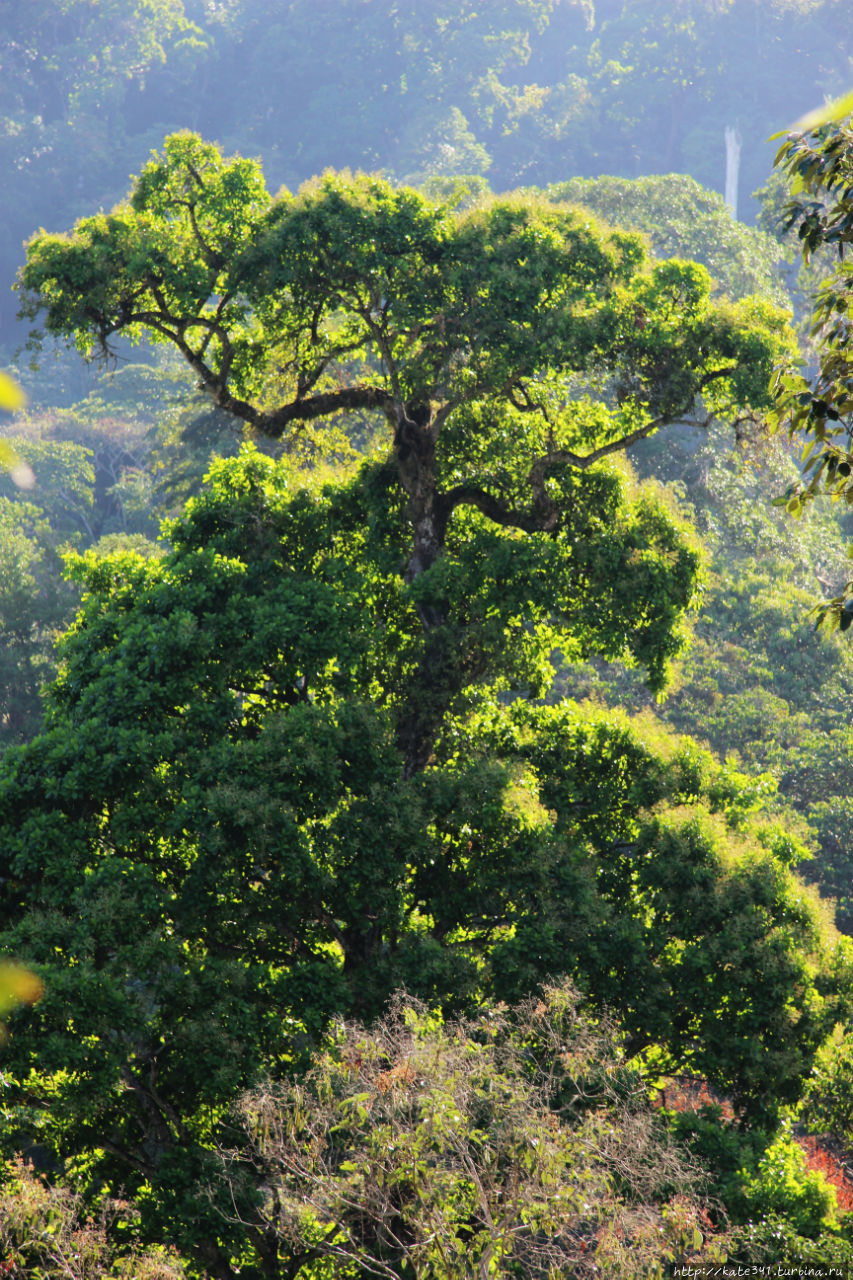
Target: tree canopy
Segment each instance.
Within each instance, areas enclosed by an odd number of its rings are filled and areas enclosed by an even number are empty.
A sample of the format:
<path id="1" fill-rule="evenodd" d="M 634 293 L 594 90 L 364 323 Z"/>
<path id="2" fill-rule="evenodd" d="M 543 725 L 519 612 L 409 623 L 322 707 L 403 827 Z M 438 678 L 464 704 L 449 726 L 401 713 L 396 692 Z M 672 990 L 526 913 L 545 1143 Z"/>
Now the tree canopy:
<path id="1" fill-rule="evenodd" d="M 63 227 L 86 210 L 108 206 L 121 194 L 128 169 L 163 135 L 187 125 L 245 154 L 262 156 L 272 184 L 297 184 L 330 166 L 380 169 L 398 181 L 418 182 L 428 175 L 488 174 L 495 189 L 563 181 L 571 175 L 689 174 L 708 188 L 723 189 L 723 128 L 738 125 L 743 135 L 740 200 L 765 181 L 773 155 L 766 136 L 845 84 L 850 51 L 837 0 L 730 0 L 648 8 L 631 0 L 494 0 L 486 7 L 468 1 L 334 0 L 319 7 L 310 0 L 222 0 L 110 0 L 95 9 L 83 0 L 64 0 L 60 6 L 33 0 L 10 9 L 0 32 L 4 78 L 0 91 L 0 156 L 13 181 L 0 196 L 0 273 L 10 282 L 21 259 L 21 242 L 40 222 Z M 0 337 L 15 343 L 13 308 L 0 292 Z"/>
<path id="2" fill-rule="evenodd" d="M 217 406 L 271 437 L 289 436 L 322 419 L 355 412 L 378 414 L 390 431 L 396 491 L 405 502 L 409 534 L 402 572 L 428 641 L 413 688 L 417 703 L 399 734 L 410 771 L 426 761 L 442 710 L 457 691 L 449 674 L 447 585 L 439 568 L 451 524 L 483 517 L 477 528 L 545 536 L 554 555 L 564 545 L 571 478 L 698 408 L 742 419 L 766 406 L 768 372 L 789 353 L 783 316 L 755 298 L 729 306 L 710 303 L 708 273 L 688 262 L 646 263 L 642 242 L 628 234 L 604 230 L 575 208 L 498 198 L 460 214 L 375 178 L 327 175 L 298 193 L 270 200 L 255 162 L 230 160 L 192 134 L 174 135 L 144 169 L 124 206 L 81 222 L 69 236 L 40 234 L 31 241 L 21 283 L 23 313 L 43 317 L 44 332 L 75 343 L 85 355 L 108 355 L 120 337 L 173 343 Z M 660 686 L 670 645 L 648 646 L 650 623 L 629 644 Z M 439 706 L 431 667 L 451 680 Z M 684 576 L 679 601 L 668 602 L 670 622 L 690 596 Z"/>
<path id="3" fill-rule="evenodd" d="M 737 221 L 716 191 L 706 189 L 685 174 L 663 174 L 632 179 L 608 176 L 591 179 L 574 178 L 548 186 L 547 193 L 554 201 L 577 203 L 591 209 L 608 223 L 647 234 L 656 259 L 675 257 L 702 263 L 708 270 L 716 287 L 733 300 L 756 293 L 784 306 L 790 305 L 778 266 L 784 252 L 778 243 L 766 232 Z"/>
<path id="4" fill-rule="evenodd" d="M 853 1191 L 824 1137 L 851 1144 L 851 954 L 853 865 L 852 592 L 850 289 L 852 97 L 797 124 L 763 193 L 765 230 L 803 245 L 810 261 L 782 288 L 776 246 L 722 204 L 724 128 L 742 132 L 739 211 L 771 165 L 766 136 L 850 80 L 843 0 L 429 0 L 34 0 L 5 6 L 0 31 L 0 274 L 10 281 L 34 226 L 49 226 L 30 239 L 19 299 L 40 340 L 69 344 L 27 371 L 0 351 L 0 411 L 28 406 L 0 433 L 0 1270 L 36 1280 L 278 1280 L 367 1274 L 574 1272 L 647 1280 L 678 1260 L 844 1267 L 853 1258 Z M 0 305 L 0 340 L 15 341 L 12 297 Z M 819 589 L 831 624 L 815 634 L 809 612 Z M 780 311 L 794 303 L 802 366 Z M 810 335 L 801 319 L 826 276 Z M 766 440 L 767 412 L 791 437 Z"/>

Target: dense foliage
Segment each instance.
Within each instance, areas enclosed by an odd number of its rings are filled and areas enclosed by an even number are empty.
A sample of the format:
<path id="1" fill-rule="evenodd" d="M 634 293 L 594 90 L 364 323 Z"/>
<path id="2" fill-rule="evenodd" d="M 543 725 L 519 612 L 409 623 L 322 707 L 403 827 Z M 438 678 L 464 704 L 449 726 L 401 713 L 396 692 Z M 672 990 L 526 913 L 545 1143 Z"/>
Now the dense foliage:
<path id="1" fill-rule="evenodd" d="M 612 225 L 645 232 L 656 259 L 678 258 L 702 263 L 708 269 L 715 287 L 733 300 L 754 294 L 768 297 L 784 307 L 790 303 L 781 279 L 780 264 L 784 253 L 777 242 L 761 230 L 735 221 L 720 196 L 681 173 L 632 179 L 605 177 L 590 179 L 574 178 L 548 186 L 547 193 L 551 199 L 584 205 Z"/>
<path id="2" fill-rule="evenodd" d="M 658 1276 L 670 1262 L 848 1264 L 853 1195 L 842 1164 L 851 1142 L 850 948 L 801 871 L 835 899 L 838 928 L 853 932 L 847 517 L 817 494 L 850 489 L 847 262 L 850 131 L 839 122 L 787 139 L 781 173 L 763 187 L 763 231 L 737 224 L 711 187 L 722 183 L 724 125 L 745 133 L 740 196 L 767 178 L 762 137 L 843 82 L 848 56 L 835 0 L 701 4 L 416 3 L 116 0 L 107 5 L 20 5 L 4 19 L 1 151 L 18 180 L 3 197 L 2 270 L 38 221 L 73 231 L 32 235 L 20 279 L 22 310 L 46 339 L 119 367 L 106 377 L 59 351 L 52 369 L 24 375 L 30 404 L 4 432 L 1 460 L 31 487 L 0 477 L 0 949 L 22 962 L 0 968 L 3 1045 L 0 1276 L 217 1280 L 473 1274 Z M 800 334 L 812 283 L 829 270 L 799 375 L 783 311 L 792 295 Z M 781 259 L 796 232 L 814 263 L 796 279 Z M 274 198 L 256 161 L 231 158 L 186 126 L 264 159 Z M 841 630 L 814 632 L 808 613 L 818 593 Z M 384 177 L 338 172 L 303 181 L 330 163 L 382 170 Z M 812 454 L 803 479 L 793 453 L 804 433 Z M 791 429 L 768 443 L 766 417 Z"/>

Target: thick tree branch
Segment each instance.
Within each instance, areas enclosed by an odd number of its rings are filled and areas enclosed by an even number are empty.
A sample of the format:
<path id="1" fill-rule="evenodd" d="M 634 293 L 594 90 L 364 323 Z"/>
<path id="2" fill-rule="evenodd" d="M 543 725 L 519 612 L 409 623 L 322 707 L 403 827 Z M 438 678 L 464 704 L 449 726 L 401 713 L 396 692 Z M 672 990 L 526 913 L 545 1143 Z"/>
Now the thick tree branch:
<path id="1" fill-rule="evenodd" d="M 209 266 L 218 271 L 222 268 L 223 264 L 222 256 L 214 251 L 207 243 L 201 231 L 196 218 L 195 205 L 188 201 L 186 205 L 194 235 Z"/>
<path id="2" fill-rule="evenodd" d="M 254 412 L 255 416 L 251 420 L 258 429 L 271 438 L 280 438 L 288 427 L 296 423 L 305 423 L 337 412 L 362 409 L 382 411 L 390 416 L 394 410 L 394 398 L 384 388 L 367 385 L 342 388 L 291 402 L 267 413 Z"/>
<path id="3" fill-rule="evenodd" d="M 448 517 L 460 505 L 473 506 L 489 519 L 502 526 L 513 527 L 529 533 L 550 531 L 556 526 L 556 516 L 551 513 L 515 509 L 493 494 L 475 485 L 462 484 L 440 495 L 442 506 Z"/>
<path id="4" fill-rule="evenodd" d="M 105 1138 L 101 1137 L 99 1143 L 102 1149 L 137 1170 L 148 1180 L 154 1180 L 157 1176 L 157 1168 L 138 1156 Z"/>
<path id="5" fill-rule="evenodd" d="M 172 321 L 171 317 L 159 317 L 155 315 L 142 313 L 132 318 L 132 322 L 142 321 L 150 328 L 168 338 L 177 348 L 198 377 L 201 389 L 205 391 L 219 408 L 252 425 L 258 425 L 261 430 L 260 421 L 264 415 L 254 405 L 231 394 L 221 373 L 215 372 L 189 344 L 180 328 L 170 329 L 168 323 L 176 323 L 184 329 L 201 321 L 196 320 L 184 324 Z"/>
<path id="6" fill-rule="evenodd" d="M 222 345 L 224 354 L 227 350 L 229 368 L 233 357 L 233 348 L 229 337 L 220 322 L 224 309 L 234 295 L 224 294 L 218 303 L 212 319 L 201 317 L 198 322 L 208 330 L 199 349 L 200 356 L 204 357 L 210 341 L 214 336 L 218 336 Z"/>
<path id="7" fill-rule="evenodd" d="M 555 451 L 537 460 L 531 469 L 531 484 L 537 468 L 545 469 L 553 465 L 567 465 L 583 470 L 605 457 L 624 450 L 655 432 L 662 427 L 680 422 L 694 409 L 696 400 L 707 386 L 736 372 L 737 366 L 732 365 L 706 374 L 700 379 L 690 395 L 676 411 L 659 415 L 640 428 L 602 446 L 585 455 L 577 454 L 569 450 Z"/>
<path id="8" fill-rule="evenodd" d="M 698 383 L 690 397 L 676 412 L 660 415 L 639 428 L 593 450 L 585 455 L 569 450 L 553 450 L 534 461 L 527 476 L 534 498 L 533 509 L 522 510 L 512 507 L 502 499 L 475 485 L 459 485 L 439 496 L 442 511 L 446 520 L 459 505 L 471 505 L 496 523 L 529 532 L 550 532 L 558 525 L 559 511 L 545 493 L 545 478 L 551 468 L 567 465 L 584 471 L 605 457 L 621 452 L 665 426 L 682 421 L 695 405 L 695 400 L 710 383 L 728 376 L 736 370 L 734 365 L 704 375 Z M 531 403 L 530 412 L 537 407 Z"/>
<path id="9" fill-rule="evenodd" d="M 550 424 L 550 418 L 547 408 L 542 404 L 531 397 L 528 388 L 519 380 L 514 379 L 506 391 L 508 401 L 516 410 L 526 413 L 539 413 Z M 522 398 L 519 400 L 516 392 L 520 393 Z"/>
<path id="10" fill-rule="evenodd" d="M 124 311 L 116 321 L 107 321 L 102 314 L 93 317 L 98 325 L 101 348 L 108 353 L 108 337 L 132 325 L 143 325 L 170 341 L 178 350 L 198 378 L 201 387 L 220 409 L 253 426 L 270 438 L 280 438 L 290 426 L 315 420 L 341 411 L 378 410 L 392 416 L 395 402 L 392 395 L 382 387 L 366 386 L 344 387 L 309 397 L 304 396 L 305 382 L 295 400 L 266 413 L 248 401 L 234 395 L 227 386 L 227 378 L 232 356 L 230 341 L 224 328 L 216 323 L 216 319 L 198 316 L 184 319 L 171 314 L 162 297 L 155 295 L 160 311 Z M 213 335 L 219 338 L 223 352 L 223 368 L 218 372 L 202 359 Z M 198 350 L 194 349 L 186 339 L 185 333 L 196 326 L 208 330 Z M 331 353 L 330 360 L 355 348 L 354 344 Z M 312 385 L 321 374 L 321 368 L 307 385 Z"/>

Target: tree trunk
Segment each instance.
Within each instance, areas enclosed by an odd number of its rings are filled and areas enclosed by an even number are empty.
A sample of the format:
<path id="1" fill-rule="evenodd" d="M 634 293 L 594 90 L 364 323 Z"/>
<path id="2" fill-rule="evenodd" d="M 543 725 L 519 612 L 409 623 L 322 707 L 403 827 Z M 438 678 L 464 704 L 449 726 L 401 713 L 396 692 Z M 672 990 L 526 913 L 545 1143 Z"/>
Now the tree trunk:
<path id="1" fill-rule="evenodd" d="M 428 762 L 443 719 L 453 698 L 461 687 L 460 655 L 448 628 L 448 605 L 439 598 L 418 601 L 416 607 L 423 630 L 423 645 L 417 670 L 413 677 L 398 721 L 397 742 L 403 758 L 403 776 L 408 779 L 423 770 Z M 395 434 L 395 453 L 401 482 L 409 498 L 408 512 L 412 530 L 412 547 L 405 573 L 406 583 L 413 583 L 435 564 L 444 552 L 449 509 L 445 499 L 437 490 L 435 456 L 436 437 L 428 412 L 408 405 L 399 419 Z"/>

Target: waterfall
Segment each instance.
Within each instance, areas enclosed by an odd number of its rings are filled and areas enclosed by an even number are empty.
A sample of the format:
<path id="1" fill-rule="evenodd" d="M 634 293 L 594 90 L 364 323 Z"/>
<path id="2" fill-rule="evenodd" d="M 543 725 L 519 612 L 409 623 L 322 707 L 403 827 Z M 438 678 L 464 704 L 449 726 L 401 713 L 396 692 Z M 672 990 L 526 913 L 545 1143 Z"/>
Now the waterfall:
<path id="1" fill-rule="evenodd" d="M 737 127 L 726 126 L 725 131 L 726 160 L 725 203 L 731 210 L 733 218 L 737 219 L 737 200 L 739 169 L 742 138 Z"/>

